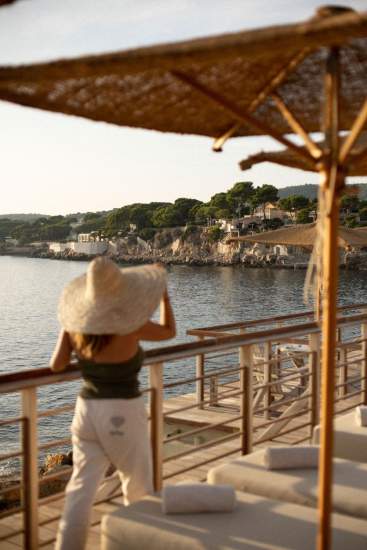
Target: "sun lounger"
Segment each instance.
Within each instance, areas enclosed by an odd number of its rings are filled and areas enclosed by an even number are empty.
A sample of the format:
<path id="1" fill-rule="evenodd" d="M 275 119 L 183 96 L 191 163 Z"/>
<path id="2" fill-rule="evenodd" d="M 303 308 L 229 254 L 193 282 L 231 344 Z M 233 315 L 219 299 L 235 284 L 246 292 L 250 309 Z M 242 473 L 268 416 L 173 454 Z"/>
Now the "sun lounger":
<path id="1" fill-rule="evenodd" d="M 238 491 L 243 491 L 275 499 L 312 507 L 317 507 L 318 481 L 318 468 L 279 470 L 267 470 L 263 463 L 264 450 L 260 450 L 236 459 L 210 470 L 208 474 L 208 482 L 214 484 L 230 484 Z M 367 519 L 367 464 L 339 459 L 334 459 L 333 502 L 333 511 L 347 515 Z"/>
<path id="2" fill-rule="evenodd" d="M 202 550 L 206 549 L 251 550 L 262 548 L 269 550 L 309 550 L 315 546 L 318 519 L 316 510 L 305 507 L 272 500 L 249 494 L 237 493 L 237 504 L 233 513 L 215 513 L 180 515 L 164 515 L 161 510 L 161 499 L 157 496 L 148 497 L 128 507 L 122 508 L 111 514 L 104 516 L 101 527 L 101 550 L 140 550 L 144 549 L 155 550 Z M 359 519 L 333 514 L 333 550 L 366 550 L 367 540 L 367 522 Z"/>
<path id="3" fill-rule="evenodd" d="M 358 426 L 355 417 L 355 410 L 347 414 L 336 417 L 334 421 L 334 456 L 337 457 L 362 462 L 367 462 L 367 427 Z M 320 436 L 320 426 L 315 426 L 313 434 L 313 442 L 318 445 Z"/>

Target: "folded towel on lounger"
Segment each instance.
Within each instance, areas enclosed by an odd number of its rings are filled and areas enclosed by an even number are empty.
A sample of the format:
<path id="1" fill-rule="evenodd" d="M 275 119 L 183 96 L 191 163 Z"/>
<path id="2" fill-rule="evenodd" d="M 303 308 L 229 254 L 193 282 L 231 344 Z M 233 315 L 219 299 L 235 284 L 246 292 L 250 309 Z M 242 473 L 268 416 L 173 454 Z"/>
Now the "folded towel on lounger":
<path id="1" fill-rule="evenodd" d="M 234 489 L 229 485 L 209 485 L 202 483 L 188 484 L 168 485 L 163 488 L 162 493 L 162 509 L 165 514 L 185 514 L 211 512 L 229 512 L 233 511 L 235 505 L 236 497 Z"/>
<path id="2" fill-rule="evenodd" d="M 355 412 L 357 425 L 363 427 L 367 427 L 367 406 L 357 406 Z"/>
<path id="3" fill-rule="evenodd" d="M 284 447 L 268 447 L 264 453 L 264 464 L 266 468 L 271 470 L 273 469 L 318 468 L 318 463 L 319 447 L 311 445 L 310 446 Z"/>

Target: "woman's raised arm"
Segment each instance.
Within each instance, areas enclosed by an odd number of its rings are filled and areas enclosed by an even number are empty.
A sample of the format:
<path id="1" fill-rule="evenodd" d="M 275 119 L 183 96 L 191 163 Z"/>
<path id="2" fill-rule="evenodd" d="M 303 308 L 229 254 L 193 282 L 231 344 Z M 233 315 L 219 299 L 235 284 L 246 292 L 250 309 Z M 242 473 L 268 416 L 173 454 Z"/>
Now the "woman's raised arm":
<path id="1" fill-rule="evenodd" d="M 57 372 L 65 370 L 65 369 L 70 362 L 70 359 L 72 351 L 72 346 L 70 340 L 69 334 L 65 330 L 61 330 L 51 359 L 49 365 L 49 366 L 53 371 Z"/>
<path id="2" fill-rule="evenodd" d="M 162 298 L 160 306 L 161 308 L 161 323 L 156 323 L 152 321 L 149 321 L 137 331 L 138 338 L 142 340 L 155 341 L 165 340 L 173 338 L 176 334 L 176 328 L 174 315 L 168 294 L 166 290 Z"/>

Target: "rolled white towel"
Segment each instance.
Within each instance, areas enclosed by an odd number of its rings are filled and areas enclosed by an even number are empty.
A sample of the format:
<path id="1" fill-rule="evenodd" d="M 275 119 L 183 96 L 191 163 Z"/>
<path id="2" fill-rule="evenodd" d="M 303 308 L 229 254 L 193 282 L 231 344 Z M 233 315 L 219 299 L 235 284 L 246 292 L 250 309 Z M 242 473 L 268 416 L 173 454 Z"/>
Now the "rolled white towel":
<path id="1" fill-rule="evenodd" d="M 367 406 L 357 406 L 355 412 L 355 416 L 357 425 L 363 427 L 367 427 Z"/>
<path id="2" fill-rule="evenodd" d="M 266 468 L 271 470 L 274 469 L 317 468 L 318 466 L 319 447 L 315 445 L 311 445 L 307 446 L 303 446 L 291 447 L 287 446 L 283 447 L 269 447 L 264 450 L 264 464 Z"/>
<path id="3" fill-rule="evenodd" d="M 196 483 L 194 484 L 188 484 L 168 485 L 163 488 L 162 493 L 162 511 L 166 514 L 184 514 L 214 512 L 229 512 L 233 511 L 236 500 L 235 492 L 232 486 L 228 485 L 209 485 L 202 483 Z"/>

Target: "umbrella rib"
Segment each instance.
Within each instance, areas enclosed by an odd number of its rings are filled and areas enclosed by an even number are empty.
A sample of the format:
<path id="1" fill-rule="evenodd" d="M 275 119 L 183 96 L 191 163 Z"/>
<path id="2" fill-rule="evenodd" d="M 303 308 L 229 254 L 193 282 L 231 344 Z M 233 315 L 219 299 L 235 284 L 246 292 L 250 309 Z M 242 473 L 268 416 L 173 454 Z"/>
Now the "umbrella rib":
<path id="1" fill-rule="evenodd" d="M 367 97 L 363 104 L 354 121 L 350 131 L 348 135 L 345 139 L 341 147 L 339 157 L 339 163 L 342 164 L 345 162 L 352 148 L 359 136 L 366 122 L 367 118 Z"/>
<path id="2" fill-rule="evenodd" d="M 313 158 L 318 159 L 322 158 L 323 153 L 322 149 L 313 141 L 307 132 L 300 123 L 287 106 L 283 100 L 276 92 L 271 94 L 272 99 L 273 99 L 278 110 L 289 125 L 291 129 L 303 139 L 306 147 Z"/>
<path id="3" fill-rule="evenodd" d="M 251 113 L 256 110 L 259 105 L 268 97 L 270 93 L 283 83 L 286 78 L 304 59 L 310 52 L 312 48 L 304 48 L 288 61 L 276 74 L 271 77 L 258 94 L 251 102 L 247 111 Z M 230 127 L 227 131 L 217 138 L 215 140 L 212 147 L 213 151 L 218 152 L 222 151 L 222 147 L 227 140 L 241 127 L 241 123 L 237 123 Z"/>
<path id="4" fill-rule="evenodd" d="M 238 122 L 233 125 L 225 132 L 220 136 L 215 139 L 212 146 L 212 150 L 215 152 L 220 152 L 222 151 L 222 147 L 227 140 L 241 127 L 241 124 Z"/>
<path id="5" fill-rule="evenodd" d="M 209 88 L 188 74 L 175 70 L 170 73 L 179 80 L 183 82 L 199 92 L 208 99 L 218 106 L 218 105 L 228 112 L 239 121 L 248 125 L 265 135 L 268 135 L 282 144 L 291 149 L 300 156 L 312 162 L 314 161 L 313 157 L 309 153 L 309 152 L 299 147 L 272 128 L 265 123 L 258 120 L 251 115 L 244 111 L 234 103 L 217 92 Z"/>

